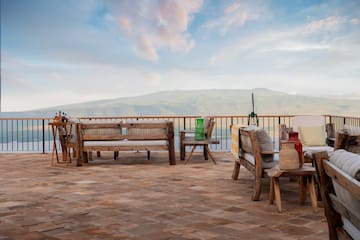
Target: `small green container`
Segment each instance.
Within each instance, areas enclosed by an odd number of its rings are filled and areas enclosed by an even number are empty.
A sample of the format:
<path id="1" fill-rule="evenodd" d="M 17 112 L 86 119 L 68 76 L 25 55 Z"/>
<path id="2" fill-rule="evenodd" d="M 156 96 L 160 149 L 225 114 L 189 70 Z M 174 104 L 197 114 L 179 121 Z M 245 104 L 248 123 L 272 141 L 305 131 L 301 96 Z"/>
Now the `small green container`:
<path id="1" fill-rule="evenodd" d="M 197 118 L 195 124 L 195 139 L 196 141 L 200 141 L 205 140 L 204 123 L 204 119 L 202 118 Z"/>

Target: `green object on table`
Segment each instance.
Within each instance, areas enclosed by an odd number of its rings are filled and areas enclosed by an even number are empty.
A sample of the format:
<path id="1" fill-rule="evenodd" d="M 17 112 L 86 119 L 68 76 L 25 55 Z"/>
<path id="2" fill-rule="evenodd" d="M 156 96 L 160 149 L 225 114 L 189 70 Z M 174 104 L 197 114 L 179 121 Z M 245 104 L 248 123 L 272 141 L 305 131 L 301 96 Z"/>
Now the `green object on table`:
<path id="1" fill-rule="evenodd" d="M 205 140 L 204 123 L 204 119 L 202 118 L 198 118 L 196 119 L 195 130 L 195 139 L 196 141 L 200 141 Z"/>

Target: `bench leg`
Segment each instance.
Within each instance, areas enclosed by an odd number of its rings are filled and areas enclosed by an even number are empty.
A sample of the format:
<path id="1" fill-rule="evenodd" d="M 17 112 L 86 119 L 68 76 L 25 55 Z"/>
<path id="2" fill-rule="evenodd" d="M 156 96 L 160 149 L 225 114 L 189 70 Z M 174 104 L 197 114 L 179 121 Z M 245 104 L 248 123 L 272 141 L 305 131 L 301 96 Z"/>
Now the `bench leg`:
<path id="1" fill-rule="evenodd" d="M 147 150 L 147 160 L 150 160 L 150 150 Z"/>
<path id="2" fill-rule="evenodd" d="M 120 151 L 114 151 L 114 160 L 118 160 L 119 152 Z"/>
<path id="3" fill-rule="evenodd" d="M 185 144 L 184 146 L 183 141 L 185 137 L 185 133 L 180 133 L 180 158 L 181 160 L 185 160 Z"/>

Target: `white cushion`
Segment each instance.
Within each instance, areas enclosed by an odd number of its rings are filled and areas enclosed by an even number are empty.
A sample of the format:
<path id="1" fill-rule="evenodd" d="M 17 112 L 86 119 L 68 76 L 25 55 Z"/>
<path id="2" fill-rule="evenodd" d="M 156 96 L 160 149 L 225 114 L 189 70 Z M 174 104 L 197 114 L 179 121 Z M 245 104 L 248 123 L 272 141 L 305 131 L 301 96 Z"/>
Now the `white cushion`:
<path id="1" fill-rule="evenodd" d="M 344 129 L 343 127 L 345 133 L 351 135 L 360 135 L 360 127 L 356 126 L 346 125 L 344 125 Z"/>
<path id="2" fill-rule="evenodd" d="M 340 149 L 333 152 L 330 156 L 329 161 L 339 168 L 347 174 L 352 177 L 359 181 L 360 181 L 360 155 L 349 152 L 342 149 Z M 356 215 L 360 218 L 360 200 L 353 197 L 351 193 L 338 184 L 337 182 L 333 181 L 334 189 L 336 194 L 338 198 L 343 204 L 349 208 L 352 213 Z M 348 222 L 348 229 L 352 230 L 350 221 Z M 356 239 L 358 238 L 353 238 Z"/>
<path id="3" fill-rule="evenodd" d="M 330 158 L 329 159 L 332 163 L 352 177 L 360 181 L 360 155 L 346 151 L 342 149 L 339 149 L 330 154 Z"/>
<path id="4" fill-rule="evenodd" d="M 325 151 L 329 153 L 328 154 L 332 153 L 334 149 L 332 147 L 328 146 L 303 146 L 303 150 L 304 156 L 310 159 L 314 158 L 313 157 L 313 154 L 316 153 Z"/>

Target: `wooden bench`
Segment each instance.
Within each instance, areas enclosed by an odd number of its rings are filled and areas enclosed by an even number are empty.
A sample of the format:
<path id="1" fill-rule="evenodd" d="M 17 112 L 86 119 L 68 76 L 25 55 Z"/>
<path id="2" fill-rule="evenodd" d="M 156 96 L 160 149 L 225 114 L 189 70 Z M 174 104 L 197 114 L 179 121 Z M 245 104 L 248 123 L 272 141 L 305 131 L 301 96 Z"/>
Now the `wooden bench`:
<path id="1" fill-rule="evenodd" d="M 81 166 L 83 162 L 87 162 L 88 158 L 88 152 L 95 151 L 115 151 L 113 152 L 122 151 L 169 151 L 169 165 L 175 165 L 176 163 L 174 145 L 174 129 L 172 121 L 142 121 L 133 121 L 114 123 L 77 123 L 78 153 L 77 166 Z"/>

